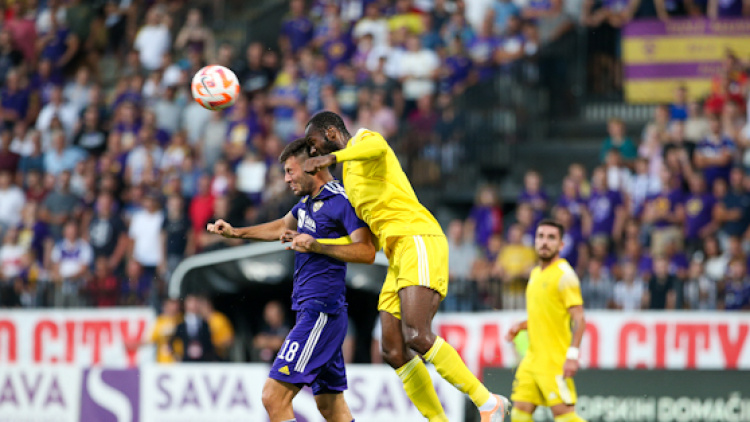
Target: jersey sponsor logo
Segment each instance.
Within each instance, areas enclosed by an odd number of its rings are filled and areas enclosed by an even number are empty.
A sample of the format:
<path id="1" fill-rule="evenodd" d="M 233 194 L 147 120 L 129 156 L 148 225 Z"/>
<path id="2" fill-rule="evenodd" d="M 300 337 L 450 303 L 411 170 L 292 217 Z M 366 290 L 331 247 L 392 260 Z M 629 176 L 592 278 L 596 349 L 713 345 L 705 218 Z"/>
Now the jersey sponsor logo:
<path id="1" fill-rule="evenodd" d="M 307 216 L 306 210 L 298 210 L 298 229 L 305 228 L 313 232 L 316 232 L 316 223 L 312 218 Z"/>
<path id="2" fill-rule="evenodd" d="M 316 212 L 320 210 L 320 209 L 323 205 L 324 204 L 323 201 L 318 201 L 313 204 L 313 212 Z"/>
<path id="3" fill-rule="evenodd" d="M 284 366 L 277 371 L 279 372 L 286 375 L 290 375 L 290 373 L 289 369 L 287 365 Z"/>

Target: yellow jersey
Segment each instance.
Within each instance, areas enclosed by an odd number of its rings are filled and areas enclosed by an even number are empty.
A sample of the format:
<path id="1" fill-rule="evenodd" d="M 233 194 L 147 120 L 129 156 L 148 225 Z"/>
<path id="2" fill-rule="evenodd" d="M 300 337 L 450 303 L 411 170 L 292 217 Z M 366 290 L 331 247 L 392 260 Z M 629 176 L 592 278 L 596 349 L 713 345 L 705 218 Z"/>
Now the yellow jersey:
<path id="1" fill-rule="evenodd" d="M 207 322 L 211 333 L 211 339 L 216 350 L 220 357 L 224 358 L 227 351 L 225 343 L 234 337 L 234 333 L 233 328 L 227 317 L 222 313 L 217 311 L 213 311 L 210 316 Z"/>
<path id="2" fill-rule="evenodd" d="M 441 227 L 432 214 L 420 203 L 393 150 L 380 134 L 361 128 L 348 142 L 346 148 L 333 153 L 338 161 L 343 163 L 343 181 L 345 191 L 359 218 L 366 222 L 379 242 L 379 246 L 385 247 L 386 256 L 397 239 L 404 236 L 425 235 L 444 235 Z"/>
<path id="3" fill-rule="evenodd" d="M 529 367 L 539 372 L 554 371 L 560 371 L 566 359 L 566 353 L 571 344 L 572 335 L 569 308 L 583 304 L 580 288 L 580 282 L 574 270 L 565 259 L 559 258 L 543 270 L 538 266 L 532 270 L 526 290 L 527 312 L 527 324 L 529 340 L 529 348 L 525 357 L 528 361 Z"/>
<path id="4" fill-rule="evenodd" d="M 175 362 L 169 343 L 175 332 L 177 326 L 183 319 L 179 316 L 171 316 L 159 315 L 157 318 L 151 333 L 150 341 L 154 343 L 156 350 L 156 361 L 159 363 L 171 363 Z"/>

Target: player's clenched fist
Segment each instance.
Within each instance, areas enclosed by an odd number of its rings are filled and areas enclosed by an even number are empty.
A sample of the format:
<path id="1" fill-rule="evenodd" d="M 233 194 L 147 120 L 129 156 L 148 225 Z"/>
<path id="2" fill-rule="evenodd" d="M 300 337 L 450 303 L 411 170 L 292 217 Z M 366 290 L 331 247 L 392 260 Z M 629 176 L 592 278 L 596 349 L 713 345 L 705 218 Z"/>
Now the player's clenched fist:
<path id="1" fill-rule="evenodd" d="M 207 231 L 211 233 L 217 234 L 227 238 L 235 237 L 234 228 L 230 224 L 223 220 L 219 219 L 214 223 L 209 223 L 207 226 Z"/>
<path id="2" fill-rule="evenodd" d="M 291 245 L 288 249 L 303 253 L 320 253 L 321 245 L 318 241 L 308 234 L 299 234 L 293 238 Z"/>

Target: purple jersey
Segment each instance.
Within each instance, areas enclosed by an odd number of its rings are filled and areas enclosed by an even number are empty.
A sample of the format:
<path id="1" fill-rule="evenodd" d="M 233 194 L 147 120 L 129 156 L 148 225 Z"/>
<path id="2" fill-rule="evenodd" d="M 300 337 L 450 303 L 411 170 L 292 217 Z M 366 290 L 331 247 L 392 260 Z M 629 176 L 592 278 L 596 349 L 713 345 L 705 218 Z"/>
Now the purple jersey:
<path id="1" fill-rule="evenodd" d="M 742 17 L 743 13 L 743 0 L 718 0 L 718 5 L 717 10 L 719 18 L 737 18 Z"/>
<path id="2" fill-rule="evenodd" d="M 608 191 L 604 192 L 596 190 L 592 190 L 588 203 L 588 207 L 592 217 L 592 235 L 611 235 L 614 227 L 615 215 L 615 211 L 622 203 L 622 198 L 620 193 L 616 191 Z"/>
<path id="3" fill-rule="evenodd" d="M 672 214 L 676 211 L 676 207 L 683 202 L 683 194 L 681 190 L 676 189 L 666 193 L 662 192 L 648 198 L 646 203 L 650 203 L 659 212 L 664 212 L 668 214 Z M 664 228 L 670 226 L 671 224 L 668 220 L 662 219 L 658 219 L 654 221 L 654 227 L 659 228 Z"/>
<path id="4" fill-rule="evenodd" d="M 519 197 L 518 202 L 519 204 L 526 203 L 532 206 L 534 213 L 534 225 L 536 226 L 543 217 L 544 215 L 544 209 L 538 209 L 535 205 L 541 202 L 545 204 L 543 208 L 546 208 L 546 204 L 548 203 L 548 198 L 546 194 L 542 191 L 531 193 L 525 190 L 523 190 Z"/>
<path id="5" fill-rule="evenodd" d="M 726 283 L 724 295 L 725 294 L 724 306 L 726 310 L 740 310 L 746 307 L 750 306 L 750 280 L 746 280 L 742 281 L 731 281 Z"/>
<path id="6" fill-rule="evenodd" d="M 478 70 L 478 73 L 481 80 L 486 80 L 492 76 L 495 68 L 494 56 L 498 46 L 498 41 L 492 37 L 476 37 L 467 47 L 468 52 Z"/>
<path id="7" fill-rule="evenodd" d="M 715 198 L 710 193 L 704 193 L 700 194 L 690 194 L 684 204 L 686 219 L 685 223 L 687 239 L 698 239 L 701 228 L 702 229 L 711 222 L 713 208 L 716 202 Z"/>
<path id="8" fill-rule="evenodd" d="M 687 257 L 684 253 L 679 252 L 669 257 L 669 262 L 668 271 L 670 275 L 677 276 L 679 272 L 688 270 L 689 263 Z"/>
<path id="9" fill-rule="evenodd" d="M 563 241 L 563 245 L 560 251 L 560 257 L 566 259 L 572 267 L 576 268 L 578 257 L 578 248 L 583 241 L 583 237 L 579 228 L 575 227 L 566 229 L 562 241 Z"/>
<path id="10" fill-rule="evenodd" d="M 443 91 L 451 91 L 456 85 L 465 81 L 469 76 L 472 65 L 471 59 L 463 55 L 453 55 L 446 58 L 443 65 L 450 71 L 449 76 L 443 79 L 441 87 Z"/>
<path id="11" fill-rule="evenodd" d="M 292 296 L 292 310 L 310 309 L 317 312 L 338 313 L 346 308 L 345 292 L 346 264 L 329 256 L 320 254 L 296 253 L 295 260 L 294 286 Z M 366 223 L 359 219 L 344 192 L 343 186 L 336 180 L 326 184 L 316 196 L 305 196 L 294 206 L 291 212 L 298 222 L 298 232 L 308 234 L 317 239 L 339 240 L 344 239 L 357 229 L 367 227 Z"/>
<path id="12" fill-rule="evenodd" d="M 502 229 L 502 210 L 498 207 L 476 206 L 470 212 L 470 218 L 475 222 L 475 241 L 481 246 L 486 247 L 489 239 L 493 234 L 501 233 Z"/>
<path id="13" fill-rule="evenodd" d="M 348 35 L 345 34 L 336 39 L 330 39 L 323 44 L 321 48 L 321 52 L 326 58 L 329 64 L 328 69 L 329 71 L 333 71 L 339 64 L 346 63 L 352 55 L 354 51 L 354 45 Z"/>
<path id="14" fill-rule="evenodd" d="M 292 52 L 296 52 L 311 42 L 313 38 L 313 24 L 309 18 L 303 16 L 303 17 L 292 18 L 288 19 L 283 22 L 281 32 L 289 41 Z"/>
<path id="15" fill-rule="evenodd" d="M 704 156 L 713 158 L 717 157 L 726 151 L 733 154 L 736 150 L 735 144 L 730 138 L 724 137 L 716 143 L 706 139 L 700 142 L 696 145 L 695 154 L 700 154 Z M 709 188 L 713 186 L 713 182 L 718 179 L 729 180 L 729 175 L 732 165 L 731 160 L 727 165 L 721 166 L 709 166 L 704 168 L 703 171 L 706 184 Z"/>

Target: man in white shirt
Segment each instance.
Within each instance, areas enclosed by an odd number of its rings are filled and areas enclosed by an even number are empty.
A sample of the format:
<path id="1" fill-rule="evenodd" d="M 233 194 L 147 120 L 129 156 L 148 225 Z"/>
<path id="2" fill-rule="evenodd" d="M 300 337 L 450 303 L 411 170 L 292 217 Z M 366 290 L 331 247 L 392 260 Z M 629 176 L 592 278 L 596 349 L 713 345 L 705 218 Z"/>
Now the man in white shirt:
<path id="1" fill-rule="evenodd" d="M 79 294 L 80 287 L 88 275 L 93 258 L 93 251 L 89 243 L 79 237 L 78 222 L 74 220 L 68 220 L 63 227 L 63 239 L 54 246 L 51 255 L 51 260 L 53 264 L 52 279 L 55 283 L 55 307 L 75 307 L 83 304 Z"/>
<path id="2" fill-rule="evenodd" d="M 420 98 L 434 93 L 435 89 L 435 81 L 440 62 L 438 56 L 434 51 L 422 48 L 420 39 L 416 36 L 412 35 L 407 40 L 407 51 L 402 54 L 400 66 L 400 76 L 403 86 L 404 97 L 408 101 L 415 101 Z"/>
<path id="3" fill-rule="evenodd" d="M 0 236 L 9 228 L 15 226 L 21 222 L 21 211 L 26 201 L 23 191 L 12 183 L 12 174 L 8 171 L 0 171 Z"/>
<path id="4" fill-rule="evenodd" d="M 129 256 L 143 267 L 144 274 L 147 274 L 153 277 L 156 273 L 156 268 L 162 263 L 163 257 L 163 250 L 161 240 L 161 231 L 164 219 L 164 215 L 158 198 L 154 193 L 149 193 L 144 200 L 143 209 L 135 212 L 130 223 L 129 231 L 130 245 L 130 251 Z"/>
<path id="5" fill-rule="evenodd" d="M 355 24 L 353 31 L 353 36 L 356 42 L 359 42 L 362 37 L 367 34 L 371 34 L 373 37 L 373 45 L 376 47 L 387 47 L 388 41 L 389 29 L 387 20 L 380 15 L 379 6 L 375 3 L 370 3 L 366 9 L 365 17 Z"/>
<path id="6" fill-rule="evenodd" d="M 168 51 L 171 45 L 170 37 L 168 28 L 163 22 L 163 17 L 159 10 L 154 7 L 147 12 L 146 23 L 139 31 L 134 42 L 134 47 L 139 53 L 139 59 L 142 65 L 146 70 L 151 71 L 161 68 L 163 55 Z"/>
<path id="7" fill-rule="evenodd" d="M 63 92 L 61 87 L 55 86 L 50 91 L 50 102 L 42 108 L 36 122 L 36 129 L 43 133 L 48 132 L 53 119 L 56 115 L 60 119 L 67 138 L 71 137 L 73 131 L 79 118 L 77 107 L 63 100 Z"/>
<path id="8" fill-rule="evenodd" d="M 640 310 L 642 305 L 642 299 L 644 291 L 644 284 L 643 280 L 637 277 L 637 272 L 636 263 L 628 262 L 622 266 L 622 279 L 615 284 L 613 295 L 613 301 L 616 308 L 622 310 L 629 311 Z"/>

